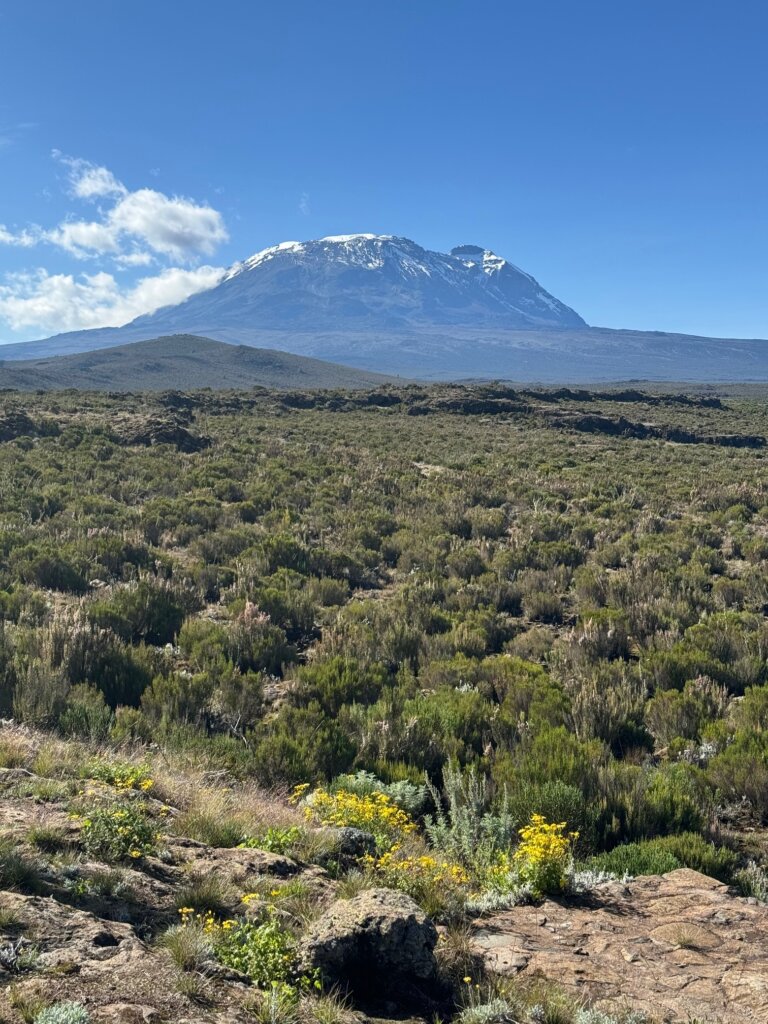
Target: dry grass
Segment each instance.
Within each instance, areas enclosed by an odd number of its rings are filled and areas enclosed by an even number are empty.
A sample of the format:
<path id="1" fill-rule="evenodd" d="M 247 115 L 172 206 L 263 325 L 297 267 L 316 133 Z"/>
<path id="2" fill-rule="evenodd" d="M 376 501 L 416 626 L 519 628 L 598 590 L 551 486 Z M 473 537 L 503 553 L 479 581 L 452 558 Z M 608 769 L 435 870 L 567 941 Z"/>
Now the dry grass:
<path id="1" fill-rule="evenodd" d="M 187 795 L 186 808 L 174 819 L 174 831 L 214 847 L 231 847 L 237 845 L 250 835 L 259 833 L 270 827 L 284 827 L 300 824 L 303 820 L 299 812 L 272 794 L 252 785 L 242 785 L 224 789 L 209 786 L 195 791 L 191 798 Z"/>
<path id="2" fill-rule="evenodd" d="M 31 731 L 14 725 L 5 725 L 0 730 L 0 767 L 9 769 L 22 768 L 29 770 L 35 757 L 35 748 L 33 735 Z"/>
<path id="3" fill-rule="evenodd" d="M 472 948 L 472 928 L 468 925 L 450 925 L 441 934 L 435 951 L 441 976 L 454 986 L 459 986 L 467 976 L 473 979 L 473 983 L 481 983 L 484 975 L 482 959 Z"/>
<path id="4" fill-rule="evenodd" d="M 194 868 L 189 871 L 186 879 L 175 894 L 174 901 L 177 908 L 191 908 L 200 913 L 211 912 L 216 916 L 225 916 L 237 902 L 237 896 L 231 884 L 220 874 L 214 871 L 200 871 Z"/>
<path id="5" fill-rule="evenodd" d="M 93 752 L 86 745 L 74 740 L 60 740 L 47 735 L 37 743 L 31 769 L 35 774 L 48 779 L 63 779 L 80 778 L 83 764 L 87 762 Z"/>
<path id="6" fill-rule="evenodd" d="M 176 967 L 182 971 L 193 971 L 200 970 L 211 957 L 211 947 L 209 941 L 200 925 L 192 922 L 184 925 L 175 925 L 168 929 L 158 940 L 159 946 L 167 951 Z"/>
<path id="7" fill-rule="evenodd" d="M 15 984 L 9 988 L 9 1002 L 12 1007 L 26 1024 L 31 1024 L 48 1003 L 38 991 L 36 987 L 19 984 Z"/>
<path id="8" fill-rule="evenodd" d="M 305 997 L 301 1001 L 298 1008 L 299 1019 L 302 1024 L 349 1024 L 358 1019 L 352 1008 L 349 998 L 336 989 L 318 995 Z"/>

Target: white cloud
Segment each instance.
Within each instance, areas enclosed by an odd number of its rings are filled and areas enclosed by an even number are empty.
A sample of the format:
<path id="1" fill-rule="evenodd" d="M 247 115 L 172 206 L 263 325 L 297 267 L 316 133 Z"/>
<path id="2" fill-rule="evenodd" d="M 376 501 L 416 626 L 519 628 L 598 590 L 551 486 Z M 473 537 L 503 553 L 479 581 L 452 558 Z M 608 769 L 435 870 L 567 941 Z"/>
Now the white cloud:
<path id="1" fill-rule="evenodd" d="M 219 212 L 207 205 L 198 205 L 191 200 L 179 197 L 170 198 L 159 192 L 149 189 L 142 189 L 127 195 L 119 201 L 109 215 L 108 222 L 119 235 L 127 235 L 140 240 L 159 253 L 179 259 L 187 258 L 191 254 L 211 252 L 229 237 Z"/>
<path id="2" fill-rule="evenodd" d="M 52 229 L 28 228 L 15 233 L 0 225 L 0 244 L 31 246 L 41 241 L 48 242 L 79 258 L 110 255 L 122 265 L 131 265 L 133 252 L 150 251 L 165 258 L 189 262 L 201 255 L 209 255 L 229 237 L 221 214 L 211 206 L 185 197 L 173 196 L 148 188 L 131 191 L 108 169 L 78 158 L 70 158 L 54 150 L 54 158 L 68 167 L 71 195 L 76 199 L 90 201 L 99 199 L 113 202 L 105 208 L 98 206 L 98 218 L 86 220 L 68 217 Z"/>
<path id="3" fill-rule="evenodd" d="M 15 331 L 37 330 L 42 334 L 121 325 L 164 306 L 179 303 L 195 293 L 217 285 L 225 269 L 212 266 L 196 266 L 197 259 L 212 252 L 229 237 L 221 214 L 209 204 L 147 188 L 131 191 L 107 168 L 54 151 L 53 157 L 67 168 L 69 198 L 91 204 L 85 217 L 71 213 L 50 229 L 32 225 L 22 229 L 0 225 L 0 245 L 28 248 L 45 242 L 77 258 L 108 258 L 110 269 L 125 272 L 127 280 L 101 269 L 93 273 L 50 273 L 43 268 L 7 275 L 0 285 L 0 321 Z M 166 268 L 137 279 L 134 274 L 155 264 Z"/>
<path id="4" fill-rule="evenodd" d="M 311 212 L 309 192 L 302 192 L 300 198 L 298 206 L 300 212 L 307 217 Z"/>
<path id="5" fill-rule="evenodd" d="M 129 287 L 123 289 L 110 273 L 100 272 L 91 275 L 51 274 L 41 268 L 34 272 L 10 275 L 0 287 L 0 318 L 6 321 L 12 330 L 38 329 L 42 331 L 59 332 L 122 325 L 142 314 L 150 313 L 163 306 L 177 304 L 191 295 L 216 285 L 223 275 L 224 268 L 204 266 L 195 269 L 169 268 L 154 276 L 141 279 Z"/>
<path id="6" fill-rule="evenodd" d="M 135 251 L 130 253 L 122 254 L 114 260 L 122 268 L 145 266 L 151 265 L 154 261 L 152 254 L 144 251 Z"/>
<path id="7" fill-rule="evenodd" d="M 229 238 L 221 214 L 211 207 L 180 197 L 170 197 L 151 189 L 141 189 L 134 192 L 127 192 L 98 221 L 65 221 L 45 234 L 46 240 L 80 258 L 97 255 L 123 254 L 124 247 L 140 244 L 165 257 L 187 261 L 200 254 L 209 254 Z"/>
<path id="8" fill-rule="evenodd" d="M 106 167 L 96 165 L 81 159 L 67 157 L 55 151 L 53 156 L 70 168 L 70 180 L 73 195 L 79 198 L 86 199 L 126 195 L 128 190 Z"/>
<path id="9" fill-rule="evenodd" d="M 75 221 L 65 221 L 56 228 L 46 233 L 46 240 L 75 256 L 82 257 L 92 254 L 104 254 L 119 253 L 120 249 L 118 236 L 109 225 L 97 222 Z"/>
<path id="10" fill-rule="evenodd" d="M 27 228 L 17 232 L 11 231 L 4 225 L 0 223 L 0 244 L 4 244 L 12 246 L 27 247 L 35 246 L 40 238 L 40 230 L 36 228 Z"/>

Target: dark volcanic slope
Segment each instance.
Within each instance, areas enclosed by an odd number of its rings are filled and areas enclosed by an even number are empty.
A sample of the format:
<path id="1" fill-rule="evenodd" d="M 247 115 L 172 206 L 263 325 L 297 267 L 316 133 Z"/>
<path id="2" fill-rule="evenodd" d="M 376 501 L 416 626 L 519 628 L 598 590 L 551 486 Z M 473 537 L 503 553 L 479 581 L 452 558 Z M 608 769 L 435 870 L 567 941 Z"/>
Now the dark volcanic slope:
<path id="1" fill-rule="evenodd" d="M 391 381 L 390 377 L 273 350 L 231 345 L 191 335 L 176 335 L 111 348 L 38 360 L 0 362 L 0 387 L 27 390 L 71 388 L 86 390 L 128 391 L 210 388 L 247 388 L 258 386 L 281 389 L 367 388 Z"/>

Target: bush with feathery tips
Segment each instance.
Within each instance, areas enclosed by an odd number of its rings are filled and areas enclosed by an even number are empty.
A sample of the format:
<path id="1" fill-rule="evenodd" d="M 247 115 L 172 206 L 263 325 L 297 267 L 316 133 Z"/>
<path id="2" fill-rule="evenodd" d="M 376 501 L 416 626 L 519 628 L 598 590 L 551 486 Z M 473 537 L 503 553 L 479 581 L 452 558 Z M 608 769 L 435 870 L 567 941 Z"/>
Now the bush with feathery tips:
<path id="1" fill-rule="evenodd" d="M 572 861 L 572 843 L 579 835 L 574 832 L 566 834 L 567 823 L 548 823 L 542 815 L 533 814 L 529 825 L 520 830 L 521 841 L 513 857 L 513 864 L 521 883 L 530 886 L 532 892 L 537 898 L 547 894 L 555 894 L 565 890 Z"/>

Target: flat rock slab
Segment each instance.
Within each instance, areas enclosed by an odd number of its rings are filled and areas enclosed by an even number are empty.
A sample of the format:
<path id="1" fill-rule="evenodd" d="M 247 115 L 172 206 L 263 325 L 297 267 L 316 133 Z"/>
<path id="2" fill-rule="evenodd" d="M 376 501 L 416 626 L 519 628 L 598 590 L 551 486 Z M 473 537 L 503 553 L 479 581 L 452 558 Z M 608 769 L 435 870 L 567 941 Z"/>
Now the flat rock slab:
<path id="1" fill-rule="evenodd" d="M 605 1010 L 630 1007 L 663 1022 L 696 1019 L 704 1024 L 766 1024 L 768 1020 L 768 906 L 731 895 L 726 885 L 690 869 L 680 869 L 661 876 L 640 877 L 628 883 L 608 883 L 583 900 L 571 902 L 547 901 L 540 905 L 519 907 L 473 922 L 473 947 L 483 958 L 488 969 L 503 974 L 540 974 L 557 982 L 571 994 Z"/>

